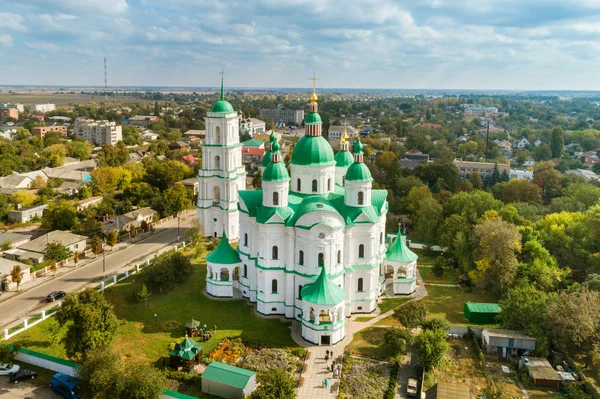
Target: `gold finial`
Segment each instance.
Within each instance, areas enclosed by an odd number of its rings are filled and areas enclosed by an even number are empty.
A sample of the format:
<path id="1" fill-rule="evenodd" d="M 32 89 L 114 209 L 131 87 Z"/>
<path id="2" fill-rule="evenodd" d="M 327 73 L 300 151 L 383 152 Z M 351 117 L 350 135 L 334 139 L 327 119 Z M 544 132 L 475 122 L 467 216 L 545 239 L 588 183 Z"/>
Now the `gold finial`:
<path id="1" fill-rule="evenodd" d="M 313 72 L 313 76 L 310 78 L 308 79 L 313 81 L 313 90 L 312 94 L 310 98 L 310 103 L 312 104 L 316 104 L 318 100 L 318 97 L 316 93 L 316 81 L 320 79 L 316 77 L 316 73 Z"/>
<path id="2" fill-rule="evenodd" d="M 345 118 L 344 123 L 344 130 L 340 140 L 340 144 L 341 142 L 342 144 L 348 142 L 349 137 L 347 133 L 347 123 Z"/>

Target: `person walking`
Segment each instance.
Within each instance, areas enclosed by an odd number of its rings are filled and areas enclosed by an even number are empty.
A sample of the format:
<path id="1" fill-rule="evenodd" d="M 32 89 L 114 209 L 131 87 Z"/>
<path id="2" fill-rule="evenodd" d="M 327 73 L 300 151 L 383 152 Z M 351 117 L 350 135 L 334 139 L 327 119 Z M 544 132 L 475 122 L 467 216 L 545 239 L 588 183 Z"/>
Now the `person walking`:
<path id="1" fill-rule="evenodd" d="M 325 379 L 325 384 L 324 382 L 326 389 L 328 387 L 329 383 L 328 379 Z"/>

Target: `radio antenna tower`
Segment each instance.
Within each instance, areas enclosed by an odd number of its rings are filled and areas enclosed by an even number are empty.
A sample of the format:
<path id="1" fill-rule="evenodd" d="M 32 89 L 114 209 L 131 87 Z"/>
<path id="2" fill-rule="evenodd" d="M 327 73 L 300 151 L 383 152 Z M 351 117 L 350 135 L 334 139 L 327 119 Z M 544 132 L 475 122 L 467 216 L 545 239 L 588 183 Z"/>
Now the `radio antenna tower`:
<path id="1" fill-rule="evenodd" d="M 107 95 L 108 91 L 107 90 L 107 70 L 106 61 L 106 57 L 104 57 L 104 71 L 105 89 L 105 99 L 106 101 L 108 97 Z"/>

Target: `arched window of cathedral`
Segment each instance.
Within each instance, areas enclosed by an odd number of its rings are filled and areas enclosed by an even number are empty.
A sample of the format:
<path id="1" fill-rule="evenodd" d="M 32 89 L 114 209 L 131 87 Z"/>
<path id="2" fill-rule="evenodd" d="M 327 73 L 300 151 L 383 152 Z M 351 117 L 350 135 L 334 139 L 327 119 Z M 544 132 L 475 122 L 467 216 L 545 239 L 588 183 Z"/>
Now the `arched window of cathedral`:
<path id="1" fill-rule="evenodd" d="M 277 192 L 273 192 L 273 204 L 274 206 L 278 206 L 279 204 L 279 193 Z"/>
<path id="2" fill-rule="evenodd" d="M 220 169 L 220 158 L 219 156 L 215 156 L 215 169 Z"/>
<path id="3" fill-rule="evenodd" d="M 318 266 L 324 266 L 325 262 L 324 259 L 324 255 L 323 253 L 319 253 L 318 256 Z"/>
<path id="4" fill-rule="evenodd" d="M 301 190 L 301 180 L 299 177 L 297 180 L 297 191 L 300 192 Z"/>
<path id="5" fill-rule="evenodd" d="M 331 191 L 331 178 L 329 178 L 328 181 L 327 185 L 328 189 L 328 191 Z"/>
<path id="6" fill-rule="evenodd" d="M 304 265 L 304 253 L 301 249 L 299 252 L 299 259 L 298 263 L 301 265 Z"/>
<path id="7" fill-rule="evenodd" d="M 215 138 L 217 144 L 220 144 L 221 140 L 221 131 L 220 127 L 217 126 L 215 130 L 216 135 Z"/>
<path id="8" fill-rule="evenodd" d="M 248 265 L 244 264 L 243 274 L 244 275 L 242 276 L 247 278 L 247 266 Z"/>
<path id="9" fill-rule="evenodd" d="M 278 283 L 276 279 L 273 279 L 272 282 L 271 293 L 275 294 L 278 293 Z"/>
<path id="10" fill-rule="evenodd" d="M 364 258 L 365 254 L 364 248 L 365 250 L 364 244 L 360 244 L 359 246 L 358 255 L 359 258 Z"/>
<path id="11" fill-rule="evenodd" d="M 301 292 L 303 287 L 304 286 L 300 285 L 298 287 L 298 299 L 302 299 Z"/>
<path id="12" fill-rule="evenodd" d="M 318 183 L 316 179 L 312 181 L 312 192 L 315 193 L 318 191 Z"/>
<path id="13" fill-rule="evenodd" d="M 364 205 L 364 194 L 361 190 L 361 192 L 358 192 L 358 205 Z"/>
<path id="14" fill-rule="evenodd" d="M 383 244 L 383 232 L 380 232 L 380 244 Z"/>
<path id="15" fill-rule="evenodd" d="M 363 278 L 359 278 L 358 281 L 357 289 L 359 292 L 363 292 L 364 284 Z"/>
<path id="16" fill-rule="evenodd" d="M 244 233 L 244 246 L 248 246 L 248 234 L 246 233 Z"/>
<path id="17" fill-rule="evenodd" d="M 345 175 L 343 175 L 342 178 L 342 186 L 345 186 Z"/>
<path id="18" fill-rule="evenodd" d="M 223 281 L 229 281 L 229 270 L 226 268 L 222 268 L 220 271 L 220 280 Z"/>
<path id="19" fill-rule="evenodd" d="M 315 320 L 315 312 L 314 308 L 311 308 L 310 311 L 309 316 L 309 320 L 312 322 L 316 321 Z"/>
<path id="20" fill-rule="evenodd" d="M 218 186 L 214 186 L 213 191 L 213 203 L 215 204 L 219 204 L 220 202 L 220 187 Z"/>
<path id="21" fill-rule="evenodd" d="M 341 262 L 341 250 L 338 250 L 337 253 L 337 263 L 340 264 Z"/>
<path id="22" fill-rule="evenodd" d="M 273 246 L 272 249 L 272 258 L 273 260 L 277 260 L 278 258 L 278 248 L 277 246 Z"/>

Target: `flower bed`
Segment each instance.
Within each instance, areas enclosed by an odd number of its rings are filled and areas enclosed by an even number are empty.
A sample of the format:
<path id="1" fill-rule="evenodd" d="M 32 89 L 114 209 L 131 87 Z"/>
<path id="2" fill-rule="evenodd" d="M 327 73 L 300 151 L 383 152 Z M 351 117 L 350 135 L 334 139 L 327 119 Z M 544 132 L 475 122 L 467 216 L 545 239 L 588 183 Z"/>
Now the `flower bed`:
<path id="1" fill-rule="evenodd" d="M 383 398 L 388 388 L 390 373 L 390 364 L 354 358 L 345 354 L 344 359 L 342 376 L 340 388 L 340 398 L 368 399 L 379 399 Z"/>
<path id="2" fill-rule="evenodd" d="M 285 370 L 291 373 L 297 373 L 301 368 L 303 361 L 288 350 L 276 348 L 261 348 L 261 349 L 253 351 L 240 360 L 237 366 L 256 371 L 264 371 L 275 368 L 278 369 Z"/>
<path id="3" fill-rule="evenodd" d="M 241 357 L 245 356 L 252 352 L 252 350 L 243 344 L 243 342 L 238 338 L 231 340 L 226 338 L 210 353 L 209 357 L 210 361 L 216 361 L 232 365 L 235 365 Z"/>

